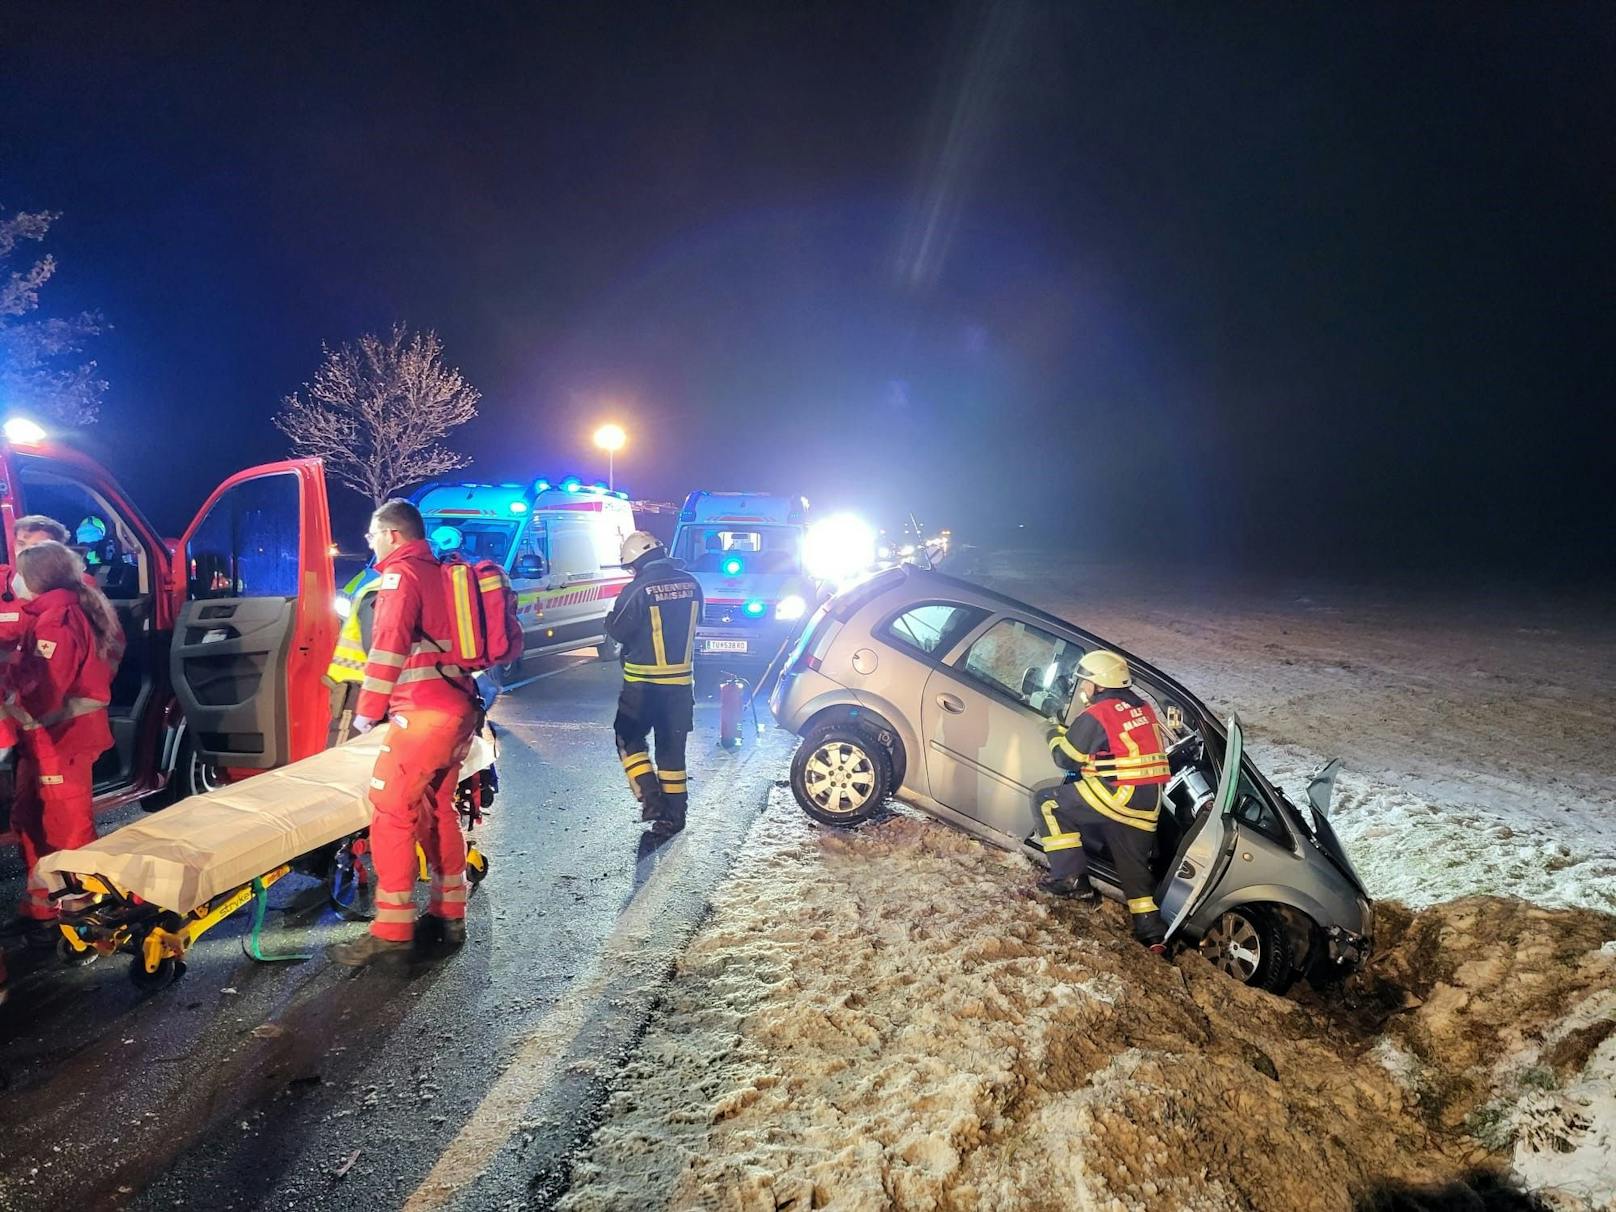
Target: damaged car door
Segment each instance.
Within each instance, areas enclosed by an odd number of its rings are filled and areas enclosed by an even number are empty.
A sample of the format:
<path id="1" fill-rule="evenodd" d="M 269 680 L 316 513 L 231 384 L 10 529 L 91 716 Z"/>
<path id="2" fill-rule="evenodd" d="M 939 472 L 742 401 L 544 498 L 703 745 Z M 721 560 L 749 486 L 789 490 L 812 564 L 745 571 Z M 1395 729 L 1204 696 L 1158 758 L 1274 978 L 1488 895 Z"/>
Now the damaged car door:
<path id="1" fill-rule="evenodd" d="M 1217 885 L 1226 871 L 1236 846 L 1237 830 L 1231 815 L 1238 787 L 1243 746 L 1243 732 L 1237 716 L 1232 715 L 1225 721 L 1226 741 L 1217 789 L 1210 804 L 1185 833 L 1157 899 L 1167 926 L 1167 937 L 1172 938 Z"/>

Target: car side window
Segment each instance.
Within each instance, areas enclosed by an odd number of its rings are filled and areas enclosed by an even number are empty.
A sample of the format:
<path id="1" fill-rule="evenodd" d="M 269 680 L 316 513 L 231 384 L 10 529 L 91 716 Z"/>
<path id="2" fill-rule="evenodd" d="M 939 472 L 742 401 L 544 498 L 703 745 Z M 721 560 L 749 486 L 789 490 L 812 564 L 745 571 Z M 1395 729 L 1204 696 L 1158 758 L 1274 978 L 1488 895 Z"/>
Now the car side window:
<path id="1" fill-rule="evenodd" d="M 1242 770 L 1232 815 L 1244 824 L 1286 846 L 1292 845 L 1289 832 L 1267 799 L 1259 793 L 1246 772 Z"/>
<path id="2" fill-rule="evenodd" d="M 1076 686 L 1075 670 L 1084 650 L 1071 641 L 1017 619 L 1003 619 L 996 623 L 972 644 L 957 664 L 960 673 L 1023 704 L 1039 714 L 1063 720 Z"/>
<path id="3" fill-rule="evenodd" d="M 917 606 L 893 618 L 884 629 L 883 634 L 903 646 L 925 654 L 937 654 L 945 652 L 963 635 L 981 620 L 986 612 L 978 608 L 958 604 L 937 602 Z"/>
<path id="4" fill-rule="evenodd" d="M 545 519 L 535 518 L 530 523 L 519 545 L 513 573 L 517 579 L 539 579 L 548 575 L 548 531 Z"/>

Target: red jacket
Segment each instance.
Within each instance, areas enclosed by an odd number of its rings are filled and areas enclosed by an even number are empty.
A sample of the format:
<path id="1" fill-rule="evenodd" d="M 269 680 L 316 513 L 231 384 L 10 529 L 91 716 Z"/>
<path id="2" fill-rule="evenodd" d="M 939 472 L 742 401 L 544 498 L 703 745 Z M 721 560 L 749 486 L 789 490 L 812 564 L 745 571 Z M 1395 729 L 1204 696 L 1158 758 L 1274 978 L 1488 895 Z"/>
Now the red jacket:
<path id="1" fill-rule="evenodd" d="M 370 649 L 355 714 L 376 720 L 410 708 L 464 710 L 478 702 L 470 675 L 448 659 L 452 638 L 441 567 L 425 539 L 405 543 L 375 566 L 380 577 Z"/>
<path id="2" fill-rule="evenodd" d="M 113 745 L 107 717 L 114 666 L 96 653 L 94 633 L 73 589 L 56 589 L 20 604 L 25 629 L 9 682 L 16 699 L 8 704 L 7 713 L 15 722 L 26 743 L 36 745 L 46 740 L 57 753 L 95 756 Z"/>

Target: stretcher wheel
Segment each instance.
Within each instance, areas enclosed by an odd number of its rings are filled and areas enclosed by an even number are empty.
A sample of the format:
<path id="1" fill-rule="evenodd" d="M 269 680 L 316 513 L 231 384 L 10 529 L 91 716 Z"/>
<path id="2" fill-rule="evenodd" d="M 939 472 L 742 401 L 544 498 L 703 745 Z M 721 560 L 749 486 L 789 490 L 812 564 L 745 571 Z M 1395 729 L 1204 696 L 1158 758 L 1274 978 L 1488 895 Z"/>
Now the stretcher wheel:
<path id="1" fill-rule="evenodd" d="M 374 919 L 376 879 L 366 839 L 342 843 L 333 857 L 327 884 L 329 901 L 333 909 L 344 919 L 352 921 L 368 921 Z"/>
<path id="2" fill-rule="evenodd" d="M 488 858 L 474 846 L 468 850 L 466 863 L 465 876 L 469 884 L 474 887 L 482 882 L 486 878 L 488 871 Z"/>
<path id="3" fill-rule="evenodd" d="M 130 965 L 130 979 L 137 988 L 144 990 L 158 990 L 177 982 L 185 973 L 186 967 L 185 963 L 172 957 L 165 957 L 160 960 L 156 972 L 147 972 L 142 958 L 137 954 Z"/>
<path id="4" fill-rule="evenodd" d="M 101 954 L 92 946 L 82 951 L 77 950 L 64 938 L 58 938 L 56 946 L 57 955 L 62 966 L 72 968 L 85 967 L 99 959 Z"/>

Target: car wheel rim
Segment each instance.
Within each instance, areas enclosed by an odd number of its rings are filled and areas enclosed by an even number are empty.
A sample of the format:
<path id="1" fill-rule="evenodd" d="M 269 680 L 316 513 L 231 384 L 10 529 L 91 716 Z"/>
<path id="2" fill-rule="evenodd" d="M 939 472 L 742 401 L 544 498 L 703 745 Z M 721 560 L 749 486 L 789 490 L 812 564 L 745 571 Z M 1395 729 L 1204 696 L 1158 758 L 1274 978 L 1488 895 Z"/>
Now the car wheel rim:
<path id="1" fill-rule="evenodd" d="M 874 796 L 876 776 L 874 763 L 861 748 L 846 742 L 827 742 L 814 750 L 805 765 L 804 780 L 808 796 L 819 810 L 838 815 L 850 815 L 864 808 Z"/>
<path id="2" fill-rule="evenodd" d="M 1200 946 L 1203 955 L 1218 968 L 1244 983 L 1249 983 L 1262 962 L 1262 940 L 1256 928 L 1249 918 L 1237 912 L 1229 912 L 1220 917 L 1203 939 Z"/>

